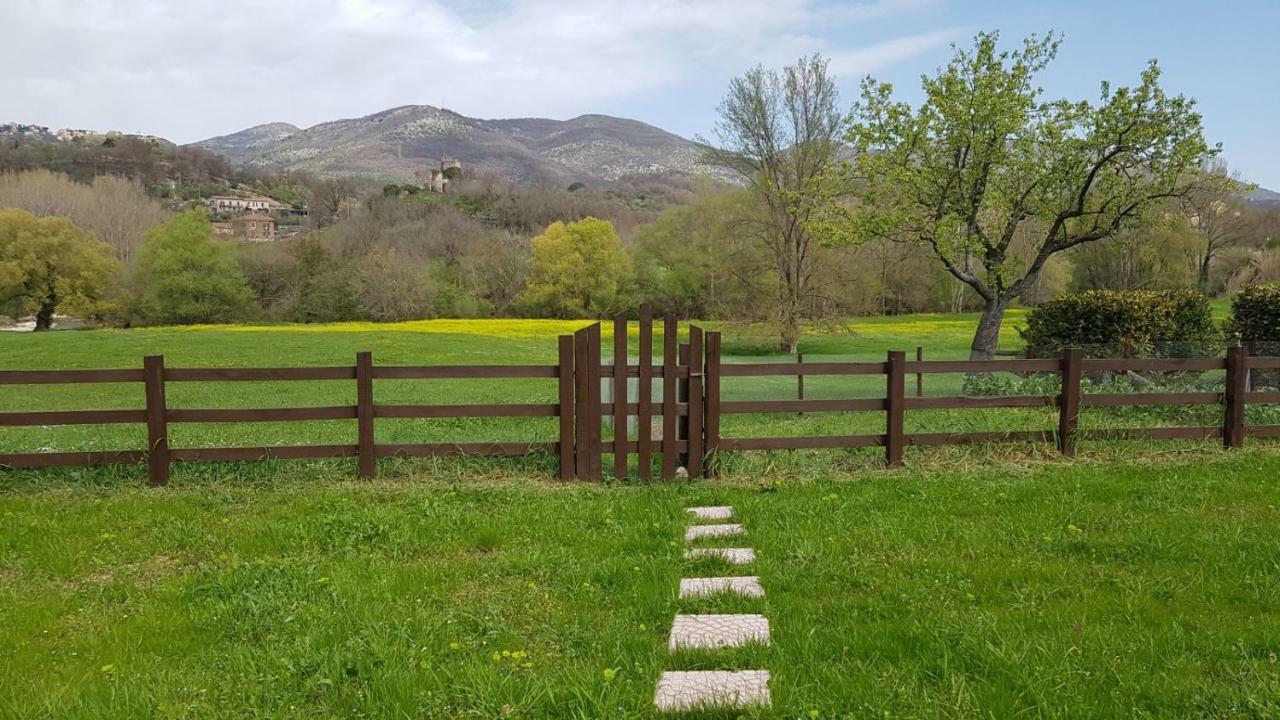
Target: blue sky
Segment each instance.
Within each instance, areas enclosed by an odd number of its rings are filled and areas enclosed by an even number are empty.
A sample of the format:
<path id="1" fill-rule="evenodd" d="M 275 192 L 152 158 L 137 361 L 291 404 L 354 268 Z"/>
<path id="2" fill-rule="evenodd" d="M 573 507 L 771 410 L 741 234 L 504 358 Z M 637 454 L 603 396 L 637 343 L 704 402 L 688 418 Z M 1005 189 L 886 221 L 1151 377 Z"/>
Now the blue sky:
<path id="1" fill-rule="evenodd" d="M 1280 62 L 1280 0 L 1220 3 L 1177 1 L 978 2 L 959 0 L 662 0 L 612 3 L 593 0 L 155 0 L 3 0 L 0 4 L 0 90 L 6 122 L 151 133 L 186 142 L 276 120 L 308 125 L 407 104 L 430 104 L 481 117 L 540 116 L 562 118 L 593 112 L 636 118 L 689 137 L 709 132 L 728 79 L 757 63 L 777 67 L 816 50 L 828 56 L 840 77 L 846 105 L 853 100 L 859 78 L 868 73 L 894 83 L 906 100 L 918 97 L 918 77 L 946 61 L 951 41 L 967 42 L 977 30 L 999 29 L 1008 43 L 1052 29 L 1066 35 L 1058 61 L 1042 78 L 1049 95 L 1094 99 L 1101 79 L 1130 85 L 1150 57 L 1161 60 L 1166 88 L 1199 98 L 1209 140 L 1223 142 L 1226 160 L 1247 179 L 1280 190 Z"/>

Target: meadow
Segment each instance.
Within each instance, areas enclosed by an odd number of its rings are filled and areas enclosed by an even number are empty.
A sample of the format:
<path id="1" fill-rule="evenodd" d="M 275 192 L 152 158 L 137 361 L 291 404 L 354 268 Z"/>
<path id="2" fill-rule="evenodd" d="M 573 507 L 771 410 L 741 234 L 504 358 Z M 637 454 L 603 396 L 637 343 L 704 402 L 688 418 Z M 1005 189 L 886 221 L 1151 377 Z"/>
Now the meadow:
<path id="1" fill-rule="evenodd" d="M 909 449 L 904 469 L 885 470 L 882 450 L 744 453 L 724 457 L 722 478 L 646 485 L 559 483 L 550 457 L 383 460 L 375 482 L 357 482 L 349 460 L 177 464 L 169 488 L 146 489 L 141 466 L 0 472 L 0 642 L 10 653 L 0 668 L 0 718 L 649 718 L 657 676 L 664 670 L 765 667 L 772 671 L 773 708 L 706 717 L 814 718 L 1111 717 L 1274 717 L 1280 714 L 1280 542 L 1273 530 L 1280 517 L 1280 444 L 1251 439 L 1244 451 L 1224 451 L 1215 443 L 1086 442 L 1072 461 L 1039 444 Z M 554 363 L 555 337 L 585 324 L 553 321 L 426 321 L 417 323 L 100 330 L 0 336 L 0 368 L 137 367 L 144 354 L 162 353 L 173 368 L 349 364 L 358 350 L 371 350 L 379 363 Z M 683 558 L 684 506 L 732 504 L 745 525 L 766 597 L 691 604 L 676 595 L 679 578 L 735 573 L 737 568 Z M 925 346 L 928 359 L 965 358 L 972 316 L 913 316 L 816 329 L 802 347 L 807 359 L 882 359 L 886 350 Z M 351 382 L 170 383 L 170 407 L 258 407 L 352 403 Z M 771 618 L 773 645 L 727 652 L 668 654 L 666 640 L 675 613 L 693 611 L 761 612 Z M 378 381 L 378 402 L 552 402 L 555 381 Z M 351 442 L 354 422 L 171 425 L 175 445 Z M 555 437 L 554 418 L 378 421 L 379 442 Z M 0 410 L 141 407 L 141 386 L 4 387 Z M 0 447 L 9 450 L 141 448 L 141 427 L 0 429 Z M 882 414 L 726 416 L 726 435 L 881 432 Z M 909 429 L 1053 427 L 1052 410 L 909 412 Z M 1086 409 L 1082 424 L 1213 424 L 1215 408 L 1117 413 Z M 728 378 L 725 397 L 794 398 L 794 378 Z M 812 378 L 806 380 L 807 397 L 871 397 L 884 389 L 864 378 Z M 755 328 L 723 327 L 731 359 L 770 360 L 768 337 Z M 928 394 L 957 393 L 959 377 L 929 378 Z M 1016 346 L 1016 316 L 1005 327 L 1005 346 Z"/>

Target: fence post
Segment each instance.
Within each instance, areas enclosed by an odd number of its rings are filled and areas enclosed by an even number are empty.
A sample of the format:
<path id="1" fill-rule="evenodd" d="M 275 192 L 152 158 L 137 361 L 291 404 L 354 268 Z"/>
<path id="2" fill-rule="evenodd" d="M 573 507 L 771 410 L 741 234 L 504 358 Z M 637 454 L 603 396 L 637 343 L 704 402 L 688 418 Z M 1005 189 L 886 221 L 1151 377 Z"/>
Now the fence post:
<path id="1" fill-rule="evenodd" d="M 720 437 L 720 374 L 721 352 L 721 335 L 719 331 L 707 333 L 706 364 L 706 386 L 705 390 L 706 400 L 705 416 L 706 438 L 705 452 L 707 459 L 705 472 L 709 475 L 715 475 L 717 471 L 717 454 Z"/>
<path id="2" fill-rule="evenodd" d="M 628 414 L 626 409 L 628 396 L 627 318 L 622 313 L 614 318 L 613 337 L 613 389 L 614 473 L 617 480 L 625 480 L 627 476 L 627 456 L 626 445 L 628 436 L 627 429 Z"/>
<path id="3" fill-rule="evenodd" d="M 589 445 L 589 375 L 588 371 L 589 347 L 589 334 L 586 328 L 574 332 L 574 375 L 575 391 L 574 428 L 575 436 L 574 445 L 575 459 L 574 463 L 576 478 L 585 480 L 590 478 Z"/>
<path id="4" fill-rule="evenodd" d="M 148 442 L 147 460 L 148 464 L 148 485 L 153 486 L 164 486 L 168 484 L 170 455 L 167 433 L 167 413 L 165 392 L 164 365 L 163 355 L 144 356 L 145 411 L 147 420 Z"/>
<path id="5" fill-rule="evenodd" d="M 888 467 L 898 467 L 901 463 L 904 442 L 905 396 L 905 379 L 906 355 L 905 351 L 889 351 L 886 393 L 886 463 Z"/>
<path id="6" fill-rule="evenodd" d="M 664 319 L 663 332 L 663 407 L 661 475 L 663 479 L 672 480 L 675 475 L 677 446 L 676 391 L 678 383 L 676 377 L 678 326 L 676 319 L 669 316 Z"/>
<path id="7" fill-rule="evenodd" d="M 357 414 L 358 430 L 358 476 L 362 479 L 371 479 L 375 476 L 376 460 L 376 452 L 374 438 L 374 410 L 372 352 L 365 351 L 356 353 Z"/>
<path id="8" fill-rule="evenodd" d="M 559 479 L 564 480 L 572 479 L 576 473 L 574 455 L 574 335 L 561 335 L 558 340 L 559 439 L 558 447 L 559 455 Z"/>
<path id="9" fill-rule="evenodd" d="M 637 399 L 637 455 L 638 475 L 639 481 L 648 481 L 651 475 L 652 421 L 653 328 L 651 308 L 647 305 L 641 307 L 639 323 L 638 354 L 639 373 Z"/>
<path id="10" fill-rule="evenodd" d="M 703 460 L 703 447 L 705 427 L 703 391 L 704 338 L 702 329 L 690 324 L 689 331 L 689 360 L 687 367 L 689 372 L 688 385 L 688 401 L 689 405 L 688 424 L 688 462 L 686 466 L 690 476 L 695 478 L 702 476 Z"/>
<path id="11" fill-rule="evenodd" d="M 1245 348 L 1237 344 L 1228 348 L 1226 358 L 1226 374 L 1224 399 L 1226 404 L 1223 437 L 1224 447 L 1237 449 L 1243 447 L 1245 427 L 1246 389 L 1247 367 Z"/>
<path id="12" fill-rule="evenodd" d="M 692 365 L 690 359 L 690 343 L 680 343 L 677 363 L 686 376 L 680 379 L 677 388 L 677 403 L 687 405 L 685 414 L 677 416 L 677 439 L 686 442 L 686 450 L 677 454 L 677 466 L 686 468 L 688 472 L 689 464 L 689 441 L 691 432 L 690 413 L 690 392 L 689 377 L 692 373 Z"/>
<path id="13" fill-rule="evenodd" d="M 588 357 L 589 393 L 588 399 L 589 419 L 589 471 L 591 480 L 599 480 L 603 478 L 602 461 L 602 446 L 601 345 L 602 339 L 601 324 L 597 322 L 588 329 L 589 349 Z"/>
<path id="14" fill-rule="evenodd" d="M 1059 450 L 1065 457 L 1074 457 L 1077 435 L 1081 386 L 1081 350 L 1077 348 L 1066 348 L 1061 359 L 1060 369 L 1062 390 L 1059 399 L 1060 415 L 1058 437 Z"/>
<path id="15" fill-rule="evenodd" d="M 801 366 L 798 371 L 797 376 L 797 399 L 801 401 L 805 399 L 805 392 L 803 367 L 804 358 L 803 353 L 797 352 L 797 364 Z M 803 411 L 798 411 L 797 416 L 803 416 Z"/>
<path id="16" fill-rule="evenodd" d="M 923 372 L 916 372 L 916 397 L 924 397 L 924 376 Z M 916 362 L 923 362 L 924 358 L 923 350 L 923 346 L 917 346 L 916 351 Z"/>

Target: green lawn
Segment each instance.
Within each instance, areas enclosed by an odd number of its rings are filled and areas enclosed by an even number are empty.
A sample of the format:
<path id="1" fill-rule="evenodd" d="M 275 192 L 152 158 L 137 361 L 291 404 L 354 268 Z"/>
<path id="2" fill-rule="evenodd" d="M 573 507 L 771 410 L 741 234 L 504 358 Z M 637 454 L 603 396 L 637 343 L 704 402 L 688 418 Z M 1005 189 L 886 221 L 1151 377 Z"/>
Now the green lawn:
<path id="1" fill-rule="evenodd" d="M 775 708 L 749 717 L 936 718 L 1275 717 L 1280 714 L 1280 615 L 1279 454 L 1262 446 L 1239 453 L 1208 450 L 1131 460 L 1084 461 L 951 459 L 901 471 L 815 472 L 796 478 L 611 487 L 486 479 L 454 472 L 354 483 L 342 462 L 293 463 L 267 479 L 209 472 L 163 490 L 146 490 L 126 472 L 85 477 L 29 473 L 0 479 L 0 645 L 0 718 L 366 717 L 371 718 L 651 718 L 651 693 L 663 669 L 753 666 L 772 670 Z M 678 578 L 728 570 L 682 560 L 685 505 L 723 503 L 736 507 L 767 594 L 762 601 L 689 602 L 676 599 Z M 773 647 L 710 655 L 667 655 L 666 635 L 675 612 L 710 609 L 762 612 L 772 620 Z"/>

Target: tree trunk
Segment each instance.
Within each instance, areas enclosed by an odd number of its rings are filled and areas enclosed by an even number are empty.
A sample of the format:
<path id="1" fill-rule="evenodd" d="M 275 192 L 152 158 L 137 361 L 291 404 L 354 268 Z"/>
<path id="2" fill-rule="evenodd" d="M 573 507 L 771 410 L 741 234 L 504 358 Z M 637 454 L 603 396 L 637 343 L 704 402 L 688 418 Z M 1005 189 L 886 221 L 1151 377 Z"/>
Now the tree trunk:
<path id="1" fill-rule="evenodd" d="M 42 331 L 51 329 L 54 316 L 55 302 L 51 300 L 47 300 L 40 307 L 35 317 L 35 331 Z"/>
<path id="2" fill-rule="evenodd" d="M 788 313 L 788 317 L 784 317 L 782 322 L 780 348 L 783 353 L 790 354 L 796 354 L 798 347 L 798 341 L 800 334 L 799 318 L 795 314 Z"/>
<path id="3" fill-rule="evenodd" d="M 1210 278 L 1210 268 L 1212 256 L 1206 254 L 1200 263 L 1199 267 L 1198 278 L 1199 286 L 1202 291 L 1207 292 Z"/>
<path id="4" fill-rule="evenodd" d="M 1004 315 L 1007 305 L 1007 299 L 996 298 L 987 301 L 979 322 L 971 348 L 970 360 L 988 360 L 992 359 L 997 348 Z"/>

